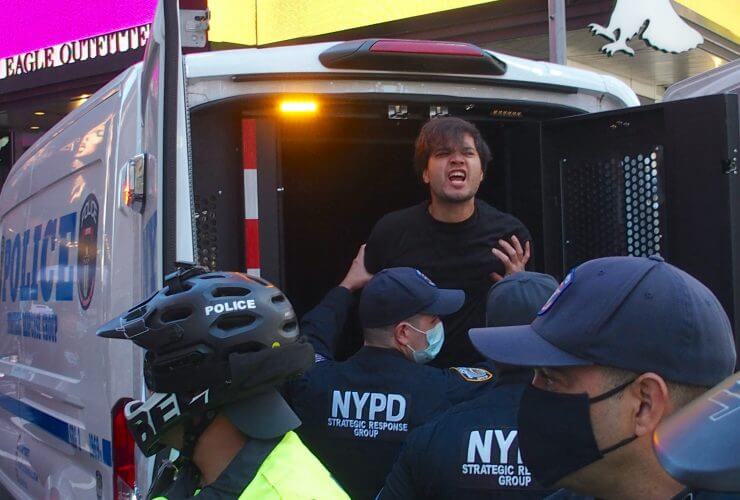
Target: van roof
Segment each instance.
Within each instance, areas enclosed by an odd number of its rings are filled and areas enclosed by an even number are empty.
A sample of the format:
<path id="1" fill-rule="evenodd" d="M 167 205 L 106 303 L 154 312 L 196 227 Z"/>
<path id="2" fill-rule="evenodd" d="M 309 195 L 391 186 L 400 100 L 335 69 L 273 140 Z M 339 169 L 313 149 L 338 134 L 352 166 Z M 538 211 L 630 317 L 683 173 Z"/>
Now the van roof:
<path id="1" fill-rule="evenodd" d="M 307 77 L 336 74 L 371 74 L 391 77 L 424 75 L 428 77 L 439 77 L 433 74 L 392 71 L 332 69 L 324 66 L 319 59 L 320 54 L 330 48 L 345 42 L 329 42 L 312 44 L 265 48 L 242 49 L 197 53 L 186 56 L 187 78 L 232 77 L 244 77 L 255 78 L 279 75 L 296 78 L 303 74 Z M 506 72 L 502 75 L 448 75 L 489 82 L 493 81 L 506 82 L 512 86 L 563 87 L 598 93 L 608 94 L 626 106 L 636 106 L 640 104 L 634 92 L 625 84 L 614 77 L 561 65 L 525 59 L 487 50 L 493 56 L 506 64 Z"/>
<path id="2" fill-rule="evenodd" d="M 507 66 L 504 75 L 437 74 L 393 71 L 330 69 L 321 64 L 318 57 L 322 52 L 343 42 L 324 43 L 280 47 L 230 50 L 190 54 L 185 57 L 187 79 L 200 79 L 237 77 L 261 79 L 289 78 L 300 79 L 315 79 L 327 75 L 371 75 L 382 78 L 411 80 L 423 82 L 440 78 L 464 78 L 465 82 L 481 81 L 489 84 L 494 81 L 515 87 L 535 87 L 542 89 L 581 91 L 599 95 L 608 95 L 625 106 L 638 106 L 639 102 L 634 92 L 625 84 L 613 77 L 550 63 L 534 61 L 489 51 L 488 52 Z M 94 94 L 87 102 L 66 116 L 25 152 L 13 166 L 0 195 L 0 219 L 9 210 L 33 193 L 32 181 L 34 166 L 52 153 L 45 150 L 53 139 L 91 110 L 122 85 L 129 87 L 133 84 L 134 77 L 141 67 L 140 63 L 131 67 Z M 45 171 L 46 183 L 53 181 Z"/>

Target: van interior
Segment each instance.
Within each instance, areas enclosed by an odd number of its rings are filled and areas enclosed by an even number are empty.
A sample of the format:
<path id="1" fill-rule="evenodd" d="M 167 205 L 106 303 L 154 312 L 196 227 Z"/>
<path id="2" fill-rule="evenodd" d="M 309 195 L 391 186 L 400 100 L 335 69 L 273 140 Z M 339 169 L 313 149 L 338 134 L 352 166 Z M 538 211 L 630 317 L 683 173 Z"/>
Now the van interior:
<path id="1" fill-rule="evenodd" d="M 540 105 L 428 96 L 345 96 L 321 99 L 315 112 L 296 114 L 280 113 L 278 97 L 239 98 L 202 106 L 191 113 L 194 195 L 199 263 L 214 269 L 245 270 L 243 148 L 256 148 L 259 192 L 260 258 L 261 276 L 279 285 L 287 294 L 299 315 L 311 309 L 331 287 L 339 283 L 377 220 L 386 213 L 427 200 L 428 191 L 415 176 L 412 168 L 414 141 L 423 123 L 434 113 L 454 115 L 476 123 L 494 154 L 477 196 L 496 207 L 519 217 L 534 235 L 534 268 L 542 269 L 536 258 L 543 252 L 542 197 L 540 167 L 540 121 L 575 114 L 577 110 Z M 359 347 L 359 337 L 343 337 L 338 352 L 341 359 Z M 255 142 L 244 141 L 242 132 L 244 120 L 254 120 L 256 127 Z M 345 331 L 360 332 L 349 324 Z"/>

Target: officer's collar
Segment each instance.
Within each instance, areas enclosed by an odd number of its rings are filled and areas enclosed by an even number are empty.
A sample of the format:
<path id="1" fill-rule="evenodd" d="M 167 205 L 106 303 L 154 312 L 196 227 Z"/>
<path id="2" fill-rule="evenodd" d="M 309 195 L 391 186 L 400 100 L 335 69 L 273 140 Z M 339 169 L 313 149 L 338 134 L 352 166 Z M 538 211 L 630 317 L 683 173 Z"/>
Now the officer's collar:
<path id="1" fill-rule="evenodd" d="M 229 493 L 235 498 L 239 497 L 256 476 L 258 471 L 268 456 L 277 446 L 284 436 L 278 438 L 265 440 L 250 438 L 244 446 L 231 461 L 215 481 L 200 491 L 203 493 L 210 490 Z"/>
<path id="2" fill-rule="evenodd" d="M 691 490 L 691 489 L 687 487 L 671 499 L 672 500 L 694 500 L 695 498 L 695 492 Z"/>
<path id="3" fill-rule="evenodd" d="M 506 370 L 499 374 L 495 372 L 495 386 L 523 383 L 531 383 L 533 376 L 533 370 L 522 368 L 512 368 L 507 370 Z"/>
<path id="4" fill-rule="evenodd" d="M 359 351 L 355 355 L 355 356 L 364 354 L 381 355 L 391 356 L 405 358 L 404 354 L 393 348 L 385 348 L 381 347 L 369 346 L 366 345 L 361 347 Z"/>

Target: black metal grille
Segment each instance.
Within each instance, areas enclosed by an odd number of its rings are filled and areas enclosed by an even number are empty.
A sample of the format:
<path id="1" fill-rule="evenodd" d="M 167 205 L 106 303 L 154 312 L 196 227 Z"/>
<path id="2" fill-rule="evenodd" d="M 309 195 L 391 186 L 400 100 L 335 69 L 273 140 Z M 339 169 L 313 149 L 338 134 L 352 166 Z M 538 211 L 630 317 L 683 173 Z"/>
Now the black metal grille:
<path id="1" fill-rule="evenodd" d="M 217 269 L 217 259 L 218 239 L 216 211 L 217 199 L 216 195 L 204 196 L 195 194 L 194 197 L 196 228 L 198 251 L 197 259 L 199 265 L 204 266 L 210 269 Z"/>
<path id="2" fill-rule="evenodd" d="M 590 259 L 612 255 L 648 256 L 660 252 L 662 235 L 661 215 L 663 199 L 662 176 L 662 146 L 657 146 L 648 152 L 626 155 L 620 158 L 611 158 L 604 160 L 561 161 L 563 248 L 564 270 Z"/>

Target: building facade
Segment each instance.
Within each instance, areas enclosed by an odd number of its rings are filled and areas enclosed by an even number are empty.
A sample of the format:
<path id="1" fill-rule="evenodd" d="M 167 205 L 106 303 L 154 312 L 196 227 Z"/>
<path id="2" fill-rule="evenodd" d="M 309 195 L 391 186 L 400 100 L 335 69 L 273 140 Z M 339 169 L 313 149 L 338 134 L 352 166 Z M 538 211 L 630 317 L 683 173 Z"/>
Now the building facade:
<path id="1" fill-rule="evenodd" d="M 39 0 L 35 2 L 8 0 L 13 19 L 0 34 L 0 181 L 4 180 L 13 162 L 45 131 L 123 69 L 141 60 L 157 0 Z M 466 41 L 489 49 L 538 60 L 548 60 L 548 0 L 255 0 L 180 0 L 181 8 L 211 10 L 208 50 L 281 45 L 323 41 L 381 37 Z M 740 57 L 740 3 L 735 0 L 565 0 L 567 64 L 616 76 L 631 86 L 644 102 L 658 102 L 669 85 Z M 625 33 L 638 26 L 625 45 L 634 55 L 622 49 L 609 56 L 601 51 L 612 42 L 601 36 L 595 36 L 589 26 L 611 27 Z M 664 40 L 687 40 L 687 33 L 702 40 L 691 49 L 679 51 Z M 645 10 L 645 6 L 663 5 L 663 10 Z M 622 19 L 619 11 L 633 13 L 629 19 Z M 655 32 L 660 30 L 661 43 L 657 43 Z"/>

